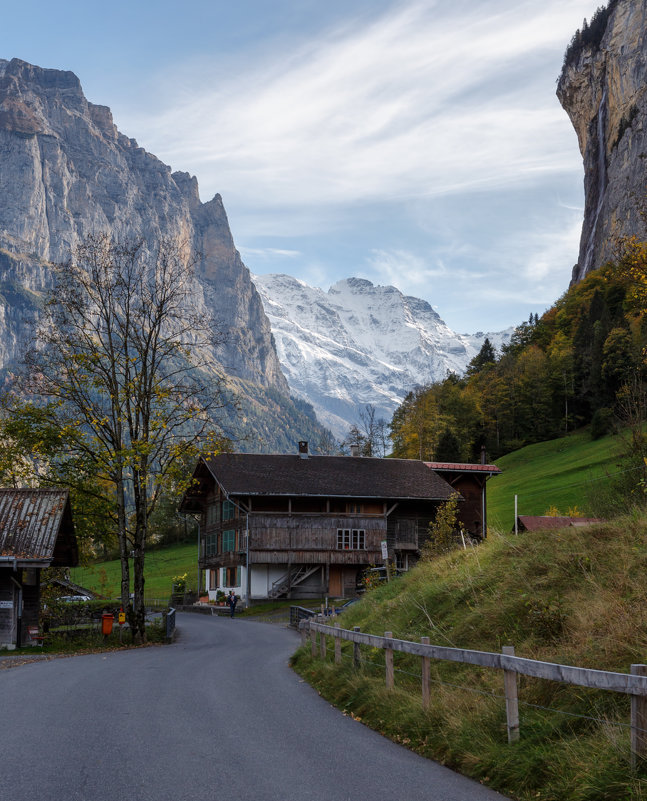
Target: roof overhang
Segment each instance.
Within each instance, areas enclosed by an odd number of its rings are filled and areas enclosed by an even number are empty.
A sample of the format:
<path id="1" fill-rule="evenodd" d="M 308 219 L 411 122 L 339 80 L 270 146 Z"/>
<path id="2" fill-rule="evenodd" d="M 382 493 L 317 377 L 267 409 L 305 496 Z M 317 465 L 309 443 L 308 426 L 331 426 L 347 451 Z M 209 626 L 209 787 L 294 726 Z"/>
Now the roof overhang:
<path id="1" fill-rule="evenodd" d="M 425 465 L 436 472 L 445 472 L 469 474 L 474 474 L 491 476 L 498 475 L 502 473 L 501 469 L 495 465 L 489 465 L 474 463 L 447 463 L 425 462 Z"/>
<path id="2" fill-rule="evenodd" d="M 51 560 L 46 560 L 34 558 L 7 556 L 0 556 L 0 567 L 11 567 L 15 570 L 19 569 L 40 568 L 45 569 L 51 566 Z"/>

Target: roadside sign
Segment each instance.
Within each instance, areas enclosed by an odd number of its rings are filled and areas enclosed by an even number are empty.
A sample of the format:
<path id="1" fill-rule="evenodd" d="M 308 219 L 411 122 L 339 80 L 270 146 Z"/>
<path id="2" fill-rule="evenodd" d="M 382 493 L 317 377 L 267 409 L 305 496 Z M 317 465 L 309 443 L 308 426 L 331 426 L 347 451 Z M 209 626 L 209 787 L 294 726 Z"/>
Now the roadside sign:
<path id="1" fill-rule="evenodd" d="M 119 625 L 123 625 L 125 623 L 126 617 L 125 612 L 121 611 L 118 614 L 118 621 Z"/>
<path id="2" fill-rule="evenodd" d="M 388 558 L 388 550 L 387 541 L 381 541 L 381 547 L 382 557 L 385 562 Z"/>
<path id="3" fill-rule="evenodd" d="M 14 603 L 13 605 L 13 601 L 9 600 L 1 600 L 0 603 L 0 609 L 13 609 Z"/>

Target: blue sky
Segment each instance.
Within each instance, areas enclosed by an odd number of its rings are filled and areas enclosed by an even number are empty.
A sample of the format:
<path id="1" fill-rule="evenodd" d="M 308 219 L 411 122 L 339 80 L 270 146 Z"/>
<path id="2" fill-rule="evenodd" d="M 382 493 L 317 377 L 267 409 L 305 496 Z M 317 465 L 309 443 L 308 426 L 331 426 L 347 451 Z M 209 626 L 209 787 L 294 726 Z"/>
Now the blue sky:
<path id="1" fill-rule="evenodd" d="M 428 300 L 451 327 L 464 333 L 505 328 L 545 309 L 566 290 L 577 253 L 583 206 L 583 171 L 575 134 L 554 93 L 565 47 L 577 27 L 594 12 L 599 0 L 437 0 L 201 0 L 92 3 L 25 0 L 3 9 L 0 58 L 18 57 L 41 66 L 75 71 L 90 101 L 110 106 L 119 129 L 174 168 L 197 175 L 203 201 L 221 193 L 238 249 L 253 273 L 284 272 L 326 289 L 337 280 L 354 274 Z"/>

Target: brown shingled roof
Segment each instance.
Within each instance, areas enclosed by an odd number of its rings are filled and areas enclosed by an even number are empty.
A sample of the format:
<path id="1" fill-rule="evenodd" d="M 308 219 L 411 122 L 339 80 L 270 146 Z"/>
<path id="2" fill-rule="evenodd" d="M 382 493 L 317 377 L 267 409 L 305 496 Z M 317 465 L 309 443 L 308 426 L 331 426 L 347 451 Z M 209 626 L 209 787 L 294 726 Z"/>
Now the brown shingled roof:
<path id="1" fill-rule="evenodd" d="M 244 454 L 219 454 L 204 461 L 212 474 L 228 495 L 267 495 L 446 500 L 455 492 L 449 484 L 421 461 L 339 456 L 315 456 Z"/>

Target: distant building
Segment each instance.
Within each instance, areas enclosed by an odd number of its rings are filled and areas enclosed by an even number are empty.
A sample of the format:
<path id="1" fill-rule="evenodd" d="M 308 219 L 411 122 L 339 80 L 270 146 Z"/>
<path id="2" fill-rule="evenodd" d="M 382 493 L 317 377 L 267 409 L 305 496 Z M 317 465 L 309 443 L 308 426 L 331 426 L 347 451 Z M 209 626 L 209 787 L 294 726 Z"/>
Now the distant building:
<path id="1" fill-rule="evenodd" d="M 517 530 L 533 532 L 533 531 L 559 529 L 571 526 L 574 527 L 583 527 L 605 522 L 604 520 L 596 518 L 573 517 L 561 516 L 537 516 L 519 515 L 517 518 Z"/>
<path id="2" fill-rule="evenodd" d="M 194 474 L 195 485 L 185 494 L 180 510 L 201 515 L 199 567 L 206 573 L 209 596 L 214 599 L 218 590 L 235 589 L 242 598 L 249 601 L 274 598 L 345 597 L 356 595 L 361 572 L 369 566 L 383 564 L 382 543 L 386 543 L 388 556 L 400 570 L 407 570 L 416 560 L 438 506 L 458 491 L 460 519 L 467 533 L 480 538 L 485 530 L 486 511 L 485 484 L 488 477 L 501 472 L 493 465 L 434 464 L 411 460 L 366 458 L 350 456 L 311 456 L 305 443 L 301 443 L 299 455 L 222 454 L 199 461 Z"/>
<path id="3" fill-rule="evenodd" d="M 50 489 L 0 489 L 0 648 L 12 648 L 31 643 L 29 628 L 38 626 L 40 606 L 40 570 L 52 566 L 76 566 L 78 562 L 78 551 L 72 518 L 68 492 Z"/>

